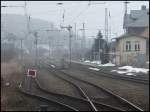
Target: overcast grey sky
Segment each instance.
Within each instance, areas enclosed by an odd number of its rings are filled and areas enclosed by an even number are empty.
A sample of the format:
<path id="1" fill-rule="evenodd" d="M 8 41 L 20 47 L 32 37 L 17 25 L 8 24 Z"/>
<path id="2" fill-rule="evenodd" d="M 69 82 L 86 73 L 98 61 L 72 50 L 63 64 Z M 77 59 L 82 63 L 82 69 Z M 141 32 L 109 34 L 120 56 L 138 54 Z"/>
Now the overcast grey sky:
<path id="1" fill-rule="evenodd" d="M 86 35 L 89 36 L 95 36 L 97 32 L 97 29 L 102 29 L 102 32 L 104 32 L 105 18 L 105 8 L 108 8 L 108 11 L 110 11 L 109 25 L 109 29 L 111 26 L 111 29 L 112 37 L 116 36 L 116 32 L 118 36 L 122 34 L 123 34 L 123 27 L 122 29 L 123 21 L 124 9 L 124 5 L 123 1 L 92 1 L 91 3 L 103 3 L 105 2 L 105 4 L 95 4 L 88 6 L 89 1 L 60 1 L 65 4 L 61 5 L 57 5 L 55 4 L 60 2 L 58 1 L 27 1 L 27 11 L 29 15 L 34 18 L 37 18 L 45 20 L 52 22 L 58 27 L 62 21 L 62 15 L 65 8 L 65 15 L 64 24 L 66 25 L 70 24 L 74 26 L 74 23 L 78 24 L 77 25 L 77 29 L 78 29 L 82 28 L 82 24 L 84 21 L 86 30 Z M 141 5 L 146 5 L 148 9 L 149 7 L 149 1 L 131 1 L 128 5 L 128 13 L 132 10 L 139 10 L 141 9 Z M 23 15 L 24 13 L 24 8 L 15 7 L 13 8 L 2 8 L 1 11 L 3 13 L 19 14 Z M 1 1 L 2 6 L 3 5 L 24 5 L 24 1 Z M 78 32 L 79 34 L 82 32 Z"/>

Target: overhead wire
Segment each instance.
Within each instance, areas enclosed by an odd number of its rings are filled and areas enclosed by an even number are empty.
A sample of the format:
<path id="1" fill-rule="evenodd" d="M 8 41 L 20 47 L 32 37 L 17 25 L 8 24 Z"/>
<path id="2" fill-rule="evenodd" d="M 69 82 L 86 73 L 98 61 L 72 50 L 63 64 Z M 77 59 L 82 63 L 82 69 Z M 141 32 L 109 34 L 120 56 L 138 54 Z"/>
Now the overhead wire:
<path id="1" fill-rule="evenodd" d="M 58 10 L 46 10 L 48 11 L 37 12 L 33 12 L 31 13 L 36 14 L 43 13 L 41 14 L 46 13 L 51 13 L 58 12 Z"/>
<path id="2" fill-rule="evenodd" d="M 91 3 L 91 2 L 90 0 L 86 8 L 85 6 L 85 9 L 84 9 L 76 16 L 68 23 L 71 23 L 73 22 L 78 18 L 86 11 L 87 11 L 88 8 L 93 4 L 106 4 L 106 2 L 100 3 Z"/>
<path id="3" fill-rule="evenodd" d="M 43 3 L 43 2 L 39 4 L 40 3 L 35 3 L 35 5 L 55 5 L 53 4 L 60 5 L 62 4 L 67 5 L 74 5 L 85 4 L 85 3 L 80 1 L 79 3 L 78 1 L 73 3 L 72 4 L 72 0 L 70 3 L 67 1 L 60 2 L 62 1 L 58 2 L 60 1 L 56 2 L 51 3 L 53 2 L 51 1 L 49 1 L 49 3 L 47 2 L 48 3 Z"/>
<path id="4" fill-rule="evenodd" d="M 81 16 L 81 14 L 84 14 L 82 13 L 88 10 L 86 9 L 88 9 L 90 5 L 87 5 L 82 11 L 69 22 L 70 23 L 74 22 L 75 20 Z"/>

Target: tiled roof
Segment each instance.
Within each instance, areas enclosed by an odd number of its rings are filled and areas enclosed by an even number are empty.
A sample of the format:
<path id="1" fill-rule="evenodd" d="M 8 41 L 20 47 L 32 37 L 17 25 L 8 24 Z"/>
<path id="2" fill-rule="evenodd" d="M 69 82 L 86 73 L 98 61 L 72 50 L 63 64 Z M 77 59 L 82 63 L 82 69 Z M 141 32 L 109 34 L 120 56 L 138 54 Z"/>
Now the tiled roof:
<path id="1" fill-rule="evenodd" d="M 120 39 L 129 37 L 134 36 L 141 38 L 142 38 L 146 39 L 147 38 L 141 35 L 134 35 L 128 34 L 124 34 L 115 39 L 119 40 Z"/>
<path id="2" fill-rule="evenodd" d="M 149 11 L 148 9 L 146 10 L 131 10 L 130 14 L 127 14 L 124 18 L 124 28 L 129 27 L 145 27 L 149 26 L 149 13 L 148 15 Z"/>

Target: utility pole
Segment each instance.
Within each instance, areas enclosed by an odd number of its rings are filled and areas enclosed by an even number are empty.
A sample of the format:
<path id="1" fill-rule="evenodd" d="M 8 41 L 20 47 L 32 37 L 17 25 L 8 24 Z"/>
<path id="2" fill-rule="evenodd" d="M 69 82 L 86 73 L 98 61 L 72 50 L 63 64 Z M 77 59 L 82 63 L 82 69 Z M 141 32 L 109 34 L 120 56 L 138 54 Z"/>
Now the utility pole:
<path id="1" fill-rule="evenodd" d="M 108 57 L 106 53 L 108 52 L 108 46 L 107 48 L 108 44 L 108 15 L 107 8 L 105 8 L 105 38 L 106 42 L 104 44 L 105 48 L 104 46 L 104 58 L 106 58 L 107 60 Z"/>
<path id="2" fill-rule="evenodd" d="M 49 38 L 49 42 L 48 40 L 49 48 L 49 59 L 50 57 L 50 36 Z"/>
<path id="3" fill-rule="evenodd" d="M 83 48 L 86 48 L 86 44 L 85 33 L 85 23 L 83 23 Z"/>
<path id="4" fill-rule="evenodd" d="M 108 19 L 107 8 L 105 8 L 105 37 L 107 43 L 108 41 Z"/>
<path id="5" fill-rule="evenodd" d="M 77 46 L 77 41 L 76 28 L 76 23 L 74 24 L 75 26 L 74 25 L 75 29 L 74 28 L 75 32 L 74 43 L 73 49 L 74 47 L 74 56 L 76 59 L 77 54 L 75 53 L 77 53 L 77 49 L 76 44 Z"/>
<path id="6" fill-rule="evenodd" d="M 36 46 L 35 51 L 35 55 L 36 53 L 35 60 L 35 64 L 36 68 L 37 66 L 38 55 L 37 50 L 38 38 L 38 32 L 36 32 L 34 33 L 35 39 L 35 48 Z"/>
<path id="7" fill-rule="evenodd" d="M 125 1 L 124 4 L 124 12 L 125 10 L 124 15 L 124 24 L 126 24 L 126 18 L 127 20 L 126 16 L 127 18 L 127 13 L 128 9 L 127 4 L 131 2 Z M 124 33 L 127 33 L 129 31 L 126 29 L 127 28 L 123 26 L 124 30 Z"/>
<path id="8" fill-rule="evenodd" d="M 48 40 L 49 50 L 49 58 L 50 56 L 53 57 L 53 52 L 52 54 L 53 50 L 54 47 L 52 46 L 53 42 L 51 42 L 52 41 L 54 41 L 52 37 L 50 37 L 49 36 Z M 60 30 L 46 29 L 48 30 L 44 30 L 42 31 L 47 31 L 47 35 L 49 31 L 62 31 Z M 50 40 L 50 38 L 51 38 L 51 41 Z"/>
<path id="9" fill-rule="evenodd" d="M 27 24 L 27 33 L 30 33 L 30 24 L 29 26 L 30 22 L 29 24 L 30 19 L 30 15 L 28 18 L 27 9 L 27 1 L 25 1 L 24 4 L 24 17 L 25 15 L 27 22 L 26 20 Z"/>
<path id="10" fill-rule="evenodd" d="M 124 15 L 127 15 L 127 11 L 128 9 L 127 4 L 131 2 L 125 1 L 124 3 L 124 7 L 125 11 Z"/>
<path id="11" fill-rule="evenodd" d="M 82 42 L 81 43 L 83 52 L 82 55 L 82 59 L 85 58 L 85 51 L 86 45 L 85 32 L 85 23 L 83 23 L 83 29 L 79 29 L 83 31 L 83 35 Z"/>
<path id="12" fill-rule="evenodd" d="M 76 35 L 76 23 L 74 24 L 75 26 L 75 40 L 77 38 Z"/>
<path id="13" fill-rule="evenodd" d="M 70 57 L 69 61 L 69 65 L 71 68 L 71 36 L 72 38 L 71 32 L 72 26 L 68 25 L 70 26 L 61 26 L 61 28 L 66 28 L 69 32 L 69 59 Z"/>
<path id="14" fill-rule="evenodd" d="M 98 46 L 99 44 L 98 48 L 99 54 L 99 62 L 101 60 L 100 53 L 101 55 L 101 51 L 100 42 L 100 38 L 98 39 L 99 41 Z"/>
<path id="15" fill-rule="evenodd" d="M 109 39 L 111 39 L 111 19 L 110 10 L 109 13 L 109 35 L 110 33 Z"/>
<path id="16" fill-rule="evenodd" d="M 65 14 L 65 10 L 64 8 L 63 17 L 62 15 L 63 21 L 64 24 Z"/>
<path id="17" fill-rule="evenodd" d="M 22 45 L 23 41 L 22 43 L 23 39 L 23 38 L 20 39 L 21 45 L 21 64 L 23 64 L 23 52 Z"/>

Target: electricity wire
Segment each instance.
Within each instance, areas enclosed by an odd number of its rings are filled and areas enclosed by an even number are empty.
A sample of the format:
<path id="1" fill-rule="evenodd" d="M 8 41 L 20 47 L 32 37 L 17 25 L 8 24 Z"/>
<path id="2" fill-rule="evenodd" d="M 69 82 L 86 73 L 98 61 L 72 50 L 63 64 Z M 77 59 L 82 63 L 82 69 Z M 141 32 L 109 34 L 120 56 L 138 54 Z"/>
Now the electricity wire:
<path id="1" fill-rule="evenodd" d="M 86 11 L 88 11 L 86 10 L 90 7 L 89 6 L 88 4 L 80 13 L 69 22 L 70 23 L 74 22 L 75 20 L 81 16 L 81 14 L 82 14 Z"/>

